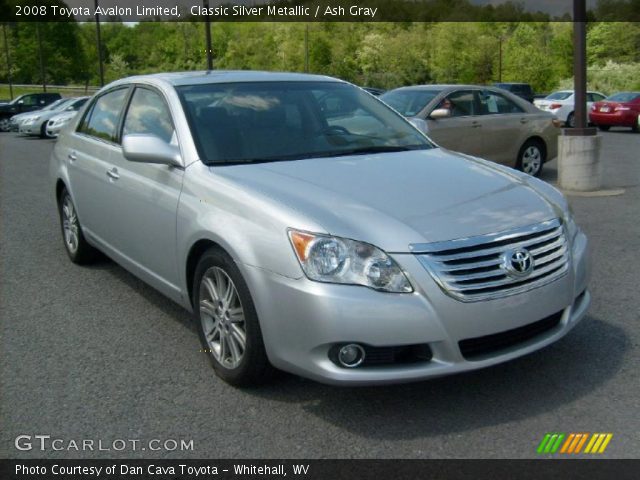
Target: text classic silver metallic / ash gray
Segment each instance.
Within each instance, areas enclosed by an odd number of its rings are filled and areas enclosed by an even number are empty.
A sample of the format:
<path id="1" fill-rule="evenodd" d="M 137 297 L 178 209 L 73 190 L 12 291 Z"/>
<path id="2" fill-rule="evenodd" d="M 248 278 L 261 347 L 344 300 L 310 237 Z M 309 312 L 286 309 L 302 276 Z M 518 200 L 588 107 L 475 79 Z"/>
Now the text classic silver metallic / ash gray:
<path id="1" fill-rule="evenodd" d="M 90 261 L 96 248 L 194 314 L 202 343 L 218 376 L 235 385 L 256 384 L 268 378 L 274 367 L 323 382 L 356 385 L 412 381 L 490 366 L 530 353 L 561 338 L 582 319 L 589 305 L 587 239 L 575 224 L 565 199 L 556 189 L 529 175 L 483 160 L 441 149 L 389 107 L 356 86 L 324 76 L 255 72 L 203 72 L 132 77 L 112 83 L 97 93 L 62 132 L 52 154 L 50 169 L 67 254 L 76 264 Z"/>

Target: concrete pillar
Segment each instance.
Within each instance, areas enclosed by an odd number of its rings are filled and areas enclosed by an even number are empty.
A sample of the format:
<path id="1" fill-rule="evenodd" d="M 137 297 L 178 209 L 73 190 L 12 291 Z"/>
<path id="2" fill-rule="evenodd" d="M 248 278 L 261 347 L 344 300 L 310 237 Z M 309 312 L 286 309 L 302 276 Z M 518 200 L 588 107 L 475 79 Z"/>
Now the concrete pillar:
<path id="1" fill-rule="evenodd" d="M 602 188 L 602 166 L 600 158 L 601 135 L 578 136 L 568 135 L 560 135 L 559 140 L 558 171 L 558 184 L 561 189 L 573 191 L 595 191 Z"/>

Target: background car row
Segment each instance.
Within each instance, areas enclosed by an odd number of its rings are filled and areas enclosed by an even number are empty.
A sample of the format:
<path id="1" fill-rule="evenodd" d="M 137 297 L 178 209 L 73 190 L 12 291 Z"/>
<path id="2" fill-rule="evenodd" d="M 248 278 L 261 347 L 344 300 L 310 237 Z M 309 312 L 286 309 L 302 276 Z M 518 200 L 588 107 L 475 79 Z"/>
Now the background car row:
<path id="1" fill-rule="evenodd" d="M 34 110 L 32 109 L 25 112 L 13 115 L 5 122 L 3 131 L 16 131 L 23 135 L 55 138 L 61 129 L 76 115 L 79 110 L 90 97 L 59 98 L 51 103 L 42 108 Z"/>

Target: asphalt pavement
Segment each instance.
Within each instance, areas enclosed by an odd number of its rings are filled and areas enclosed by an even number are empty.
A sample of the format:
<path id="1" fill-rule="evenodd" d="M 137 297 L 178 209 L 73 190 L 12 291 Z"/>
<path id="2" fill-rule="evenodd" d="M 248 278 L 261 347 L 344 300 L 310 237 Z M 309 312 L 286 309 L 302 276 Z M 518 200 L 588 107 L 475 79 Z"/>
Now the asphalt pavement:
<path id="1" fill-rule="evenodd" d="M 593 250 L 592 305 L 588 317 L 561 341 L 528 357 L 480 371 L 413 384 L 366 388 L 330 387 L 285 374 L 268 386 L 250 390 L 234 389 L 216 378 L 201 348 L 188 313 L 108 259 L 86 268 L 73 265 L 64 252 L 48 171 L 48 158 L 55 141 L 0 135 L 0 458 L 131 458 L 135 457 L 202 458 L 534 458 L 536 448 L 546 432 L 612 432 L 614 437 L 602 457 L 637 458 L 640 451 L 640 221 L 640 135 L 615 129 L 603 135 L 602 153 L 607 188 L 625 188 L 623 196 L 569 197 L 578 222 L 587 233 Z M 113 440 L 146 440 L 193 440 L 192 451 L 113 450 Z M 34 435 L 50 435 L 64 449 L 40 451 Z M 16 450 L 14 441 L 20 435 L 32 436 L 32 450 Z M 94 439 L 94 451 L 76 451 L 70 441 L 80 442 Z M 555 182 L 555 161 L 548 164 L 542 178 Z M 111 450 L 96 450 L 100 439 Z"/>

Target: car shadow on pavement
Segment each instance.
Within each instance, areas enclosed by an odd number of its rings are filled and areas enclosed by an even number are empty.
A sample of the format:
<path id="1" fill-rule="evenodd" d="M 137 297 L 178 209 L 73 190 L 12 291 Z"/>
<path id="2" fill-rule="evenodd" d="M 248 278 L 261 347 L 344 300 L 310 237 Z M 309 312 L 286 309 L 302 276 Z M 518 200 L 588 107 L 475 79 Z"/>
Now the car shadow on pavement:
<path id="1" fill-rule="evenodd" d="M 454 432 L 463 432 L 537 416 L 573 402 L 597 389 L 602 388 L 617 372 L 630 345 L 623 330 L 605 321 L 590 316 L 559 342 L 540 351 L 514 361 L 478 371 L 411 384 L 374 387 L 346 388 L 322 385 L 289 375 L 283 376 L 274 384 L 247 393 L 273 401 L 292 402 L 305 402 L 304 410 L 356 435 L 383 440 L 408 439 L 433 436 Z"/>
<path id="2" fill-rule="evenodd" d="M 135 276 L 119 265 L 103 253 L 98 252 L 98 256 L 89 268 L 103 270 L 111 275 L 121 282 L 127 285 L 130 289 L 141 297 L 148 301 L 168 316 L 197 335 L 197 331 L 195 325 L 189 312 Z"/>

